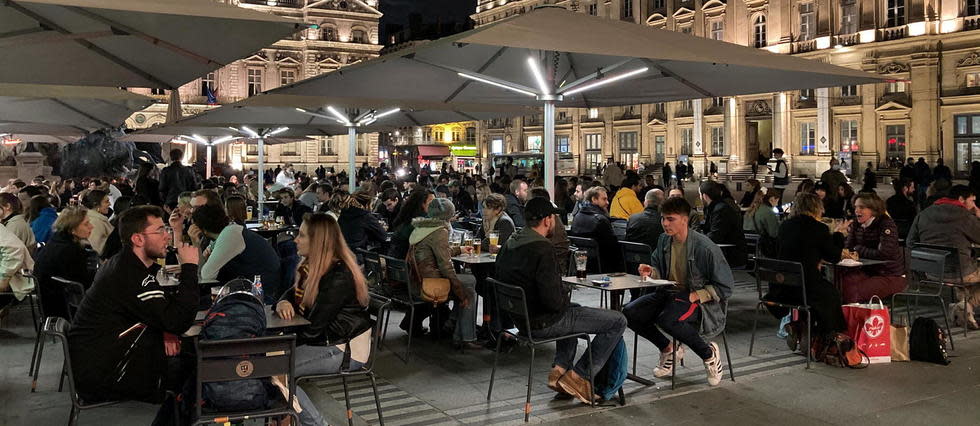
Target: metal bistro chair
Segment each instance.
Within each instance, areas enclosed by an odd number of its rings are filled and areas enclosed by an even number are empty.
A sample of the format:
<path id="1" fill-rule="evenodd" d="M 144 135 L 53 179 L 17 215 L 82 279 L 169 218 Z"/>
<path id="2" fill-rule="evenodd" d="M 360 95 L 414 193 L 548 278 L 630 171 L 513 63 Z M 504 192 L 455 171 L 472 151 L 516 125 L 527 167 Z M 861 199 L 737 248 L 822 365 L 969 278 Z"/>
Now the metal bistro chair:
<path id="1" fill-rule="evenodd" d="M 947 336 L 949 336 L 951 349 L 955 349 L 952 336 L 946 304 L 942 294 L 945 284 L 935 279 L 944 275 L 946 268 L 946 261 L 950 255 L 949 251 L 922 247 L 918 245 L 908 250 L 908 280 L 911 284 L 908 290 L 894 294 L 892 298 L 892 309 L 897 310 L 897 300 L 901 297 L 911 298 L 917 307 L 919 297 L 938 299 L 944 318 Z M 907 324 L 912 324 L 911 318 L 913 307 L 911 303 L 906 303 Z M 923 284 L 935 284 L 937 289 L 931 291 L 924 288 Z"/>
<path id="2" fill-rule="evenodd" d="M 584 250 L 588 252 L 588 258 L 587 269 L 588 273 L 593 274 L 601 273 L 601 256 L 599 252 L 599 248 L 597 243 L 593 238 L 580 237 L 569 235 L 568 237 L 572 246 L 574 246 L 579 250 Z"/>
<path id="3" fill-rule="evenodd" d="M 343 384 L 346 406 L 346 414 L 349 425 L 353 426 L 353 412 L 351 408 L 351 401 L 348 389 L 348 377 L 366 376 L 370 379 L 378 415 L 378 423 L 383 426 L 384 422 L 381 405 L 376 383 L 376 377 L 373 371 L 378 346 L 381 344 L 382 319 L 388 314 L 391 303 L 391 299 L 376 295 L 371 295 L 370 308 L 376 312 L 376 320 L 371 330 L 371 347 L 367 363 L 359 369 L 352 370 L 343 368 L 337 373 L 321 375 L 303 376 L 297 378 L 297 382 L 316 379 L 334 379 L 339 377 Z M 350 345 L 346 345 L 345 358 L 342 365 L 349 366 L 350 354 Z M 343 343 L 345 342 L 329 342 L 333 344 Z"/>
<path id="4" fill-rule="evenodd" d="M 362 259 L 364 263 L 364 269 L 365 275 L 369 282 L 372 280 L 379 283 L 383 280 L 384 274 L 384 267 L 381 261 L 381 256 L 379 253 L 363 249 L 357 249 L 356 252 Z"/>
<path id="5" fill-rule="evenodd" d="M 962 266 L 960 263 L 959 250 L 955 247 L 939 245 L 918 243 L 914 243 L 910 248 L 917 249 L 927 249 L 945 252 L 948 254 L 944 268 L 945 273 L 938 275 L 930 275 L 929 279 L 922 281 L 928 283 L 935 284 L 950 288 L 952 302 L 956 300 L 955 292 L 958 288 L 966 293 L 973 287 L 980 284 L 979 282 L 970 283 L 964 282 L 959 278 L 945 278 L 950 276 L 955 277 L 963 277 Z M 968 324 L 963 324 L 964 338 L 968 335 L 969 328 Z M 952 337 L 947 328 L 947 333 L 950 338 L 950 343 L 951 349 L 955 349 Z M 965 322 L 966 312 L 966 303 L 964 303 L 964 308 L 963 313 Z M 947 309 L 944 305 L 944 315 Z"/>
<path id="6" fill-rule="evenodd" d="M 745 232 L 744 234 L 746 246 L 747 256 L 747 263 L 746 268 L 750 269 L 754 262 L 756 258 L 760 256 L 759 251 L 758 253 L 759 247 L 760 234 L 754 233 Z"/>
<path id="7" fill-rule="evenodd" d="M 759 301 L 756 307 L 756 314 L 753 323 L 749 352 L 751 357 L 754 347 L 754 342 L 759 316 L 764 305 L 794 309 L 806 313 L 806 320 L 805 347 L 808 348 L 811 340 L 811 315 L 806 296 L 806 284 L 802 263 L 757 257 L 755 267 L 756 281 Z M 787 303 L 766 298 L 762 290 L 762 281 L 767 282 L 770 292 L 775 288 L 783 287 L 795 289 L 801 294 L 802 300 L 800 304 Z M 806 349 L 806 368 L 810 369 L 811 357 L 810 350 Z"/>
<path id="8" fill-rule="evenodd" d="M 201 424 L 238 422 L 246 419 L 290 416 L 295 424 L 299 424 L 299 418 L 293 407 L 295 399 L 296 382 L 294 378 L 296 341 L 294 334 L 280 336 L 269 336 L 253 338 L 214 340 L 197 339 L 196 343 L 197 355 L 197 377 L 195 381 L 196 395 L 202 395 L 203 383 L 231 381 L 245 379 L 271 378 L 277 376 L 285 376 L 287 392 L 285 398 L 270 408 L 245 412 L 215 412 L 203 413 L 201 403 L 195 404 L 195 425 Z"/>
<path id="9" fill-rule="evenodd" d="M 625 267 L 625 272 L 629 274 L 637 274 L 638 269 L 640 264 L 650 264 L 651 262 L 653 251 L 649 245 L 642 243 L 619 241 Z M 648 293 L 647 291 L 630 289 L 631 300 L 635 300 L 640 297 Z"/>
<path id="10" fill-rule="evenodd" d="M 524 408 L 524 421 L 528 422 L 531 409 L 530 401 L 532 377 L 534 366 L 535 346 L 569 338 L 584 339 L 587 345 L 586 352 L 590 364 L 589 378 L 594 377 L 594 372 L 590 370 L 592 365 L 591 346 L 591 341 L 588 333 L 581 333 L 543 339 L 537 339 L 532 336 L 525 294 L 522 288 L 502 283 L 492 278 L 488 278 L 489 285 L 494 289 L 499 311 L 503 314 L 509 315 L 516 321 L 523 321 L 523 330 L 527 330 L 528 334 L 518 333 L 502 330 L 498 336 L 490 382 L 487 397 L 487 401 L 491 400 L 492 391 L 500 352 L 500 347 L 505 333 L 511 336 L 519 342 L 529 346 L 531 353 L 529 364 L 526 400 Z M 593 406 L 595 401 L 590 401 Z"/>
<path id="11" fill-rule="evenodd" d="M 402 294 L 394 295 L 388 295 L 389 300 L 394 304 L 403 307 L 409 317 L 408 341 L 406 347 L 404 356 L 400 356 L 396 351 L 395 354 L 406 364 L 409 362 L 411 345 L 414 332 L 415 307 L 426 303 L 417 298 L 412 287 L 411 278 L 407 263 L 403 260 L 397 259 L 389 256 L 381 255 L 385 266 L 385 280 L 387 285 L 395 284 L 403 287 L 406 291 Z M 384 319 L 384 324 L 382 330 L 382 342 L 386 338 L 389 319 L 390 315 Z M 438 320 L 433 323 L 438 324 Z"/>
<path id="12" fill-rule="evenodd" d="M 70 322 L 79 308 L 84 298 L 85 291 L 84 287 L 81 283 L 63 278 L 55 276 L 51 277 L 52 281 L 61 284 L 63 287 L 65 301 L 68 307 L 68 311 L 70 318 L 66 319 Z M 32 381 L 31 392 L 35 392 L 44 348 L 44 340 L 42 336 L 38 335 L 35 341 L 35 346 L 30 371 L 33 376 Z M 63 391 L 64 380 L 67 373 L 67 360 L 66 360 L 60 377 L 58 391 Z"/>
<path id="13" fill-rule="evenodd" d="M 31 270 L 26 269 L 22 270 L 22 275 L 32 283 L 31 291 L 24 296 L 31 311 L 32 319 L 36 333 L 40 333 L 43 320 L 43 315 L 39 315 L 39 310 L 40 306 L 37 281 Z M 11 290 L 9 291 L 0 292 L 0 295 L 3 295 L 16 297 L 17 294 Z"/>
<path id="14" fill-rule="evenodd" d="M 617 239 L 621 240 L 625 239 L 627 227 L 627 221 L 623 220 L 616 220 L 611 222 L 611 226 L 615 235 L 616 235 Z"/>

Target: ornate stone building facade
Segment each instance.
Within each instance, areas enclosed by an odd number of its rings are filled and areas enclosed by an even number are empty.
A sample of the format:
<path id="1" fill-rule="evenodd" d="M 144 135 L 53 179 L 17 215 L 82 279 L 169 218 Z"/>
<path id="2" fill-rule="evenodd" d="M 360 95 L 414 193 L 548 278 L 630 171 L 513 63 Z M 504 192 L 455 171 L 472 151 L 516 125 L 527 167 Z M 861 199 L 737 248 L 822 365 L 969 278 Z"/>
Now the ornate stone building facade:
<path id="1" fill-rule="evenodd" d="M 209 104 L 209 97 L 218 104 L 228 104 L 276 87 L 335 70 L 347 65 L 378 56 L 382 47 L 379 43 L 379 21 L 382 15 L 375 0 L 227 0 L 237 6 L 302 20 L 315 25 L 256 53 L 219 69 L 179 89 L 184 117 L 215 107 Z M 312 170 L 321 165 L 345 169 L 348 152 L 347 135 L 331 137 L 311 137 L 308 141 L 266 146 L 266 164 L 292 163 L 300 170 Z M 224 163 L 240 169 L 257 168 L 257 145 L 223 144 L 216 147 L 216 164 Z M 161 102 L 130 117 L 126 123 L 129 128 L 145 128 L 165 121 L 168 95 L 164 92 L 147 89 L 130 89 L 134 92 L 159 98 Z M 356 161 L 376 164 L 378 159 L 378 134 L 359 135 Z M 204 155 L 204 147 L 185 150 L 185 161 L 193 162 Z M 165 153 L 171 147 L 164 146 Z"/>
<path id="2" fill-rule="evenodd" d="M 557 109 L 556 146 L 574 154 L 582 171 L 593 171 L 596 163 L 610 156 L 629 165 L 672 162 L 685 155 L 700 175 L 713 160 L 722 171 L 736 169 L 777 147 L 786 151 L 794 175 L 816 175 L 826 169 L 831 156 L 839 156 L 859 177 L 868 161 L 878 168 L 888 168 L 892 158 L 924 157 L 931 163 L 942 156 L 958 176 L 965 176 L 972 160 L 980 160 L 980 0 L 480 0 L 473 18 L 478 26 L 524 12 L 543 4 L 557 4 L 582 13 L 706 37 L 863 70 L 889 77 L 887 83 L 609 108 L 587 109 Z M 480 122 L 477 136 L 485 151 L 522 151 L 542 133 L 540 116 Z"/>

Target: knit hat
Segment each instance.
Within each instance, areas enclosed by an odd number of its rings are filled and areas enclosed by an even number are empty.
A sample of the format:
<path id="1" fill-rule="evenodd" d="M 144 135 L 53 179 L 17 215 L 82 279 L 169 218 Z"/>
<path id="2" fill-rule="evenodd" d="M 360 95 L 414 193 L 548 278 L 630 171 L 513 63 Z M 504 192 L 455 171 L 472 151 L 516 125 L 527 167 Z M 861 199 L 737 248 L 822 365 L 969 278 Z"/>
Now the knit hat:
<path id="1" fill-rule="evenodd" d="M 444 198 L 435 198 L 429 205 L 427 212 L 427 216 L 430 218 L 449 221 L 455 216 L 455 208 L 451 200 Z"/>

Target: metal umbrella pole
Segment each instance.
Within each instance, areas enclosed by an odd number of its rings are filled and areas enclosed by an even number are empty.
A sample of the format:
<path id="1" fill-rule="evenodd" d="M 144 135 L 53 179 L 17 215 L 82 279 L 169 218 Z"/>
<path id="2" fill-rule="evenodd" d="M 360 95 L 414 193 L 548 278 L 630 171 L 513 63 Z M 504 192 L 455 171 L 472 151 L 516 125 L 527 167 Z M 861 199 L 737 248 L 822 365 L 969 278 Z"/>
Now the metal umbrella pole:
<path id="1" fill-rule="evenodd" d="M 356 140 L 357 134 L 355 126 L 349 126 L 348 129 L 349 150 L 348 160 L 349 164 L 348 165 L 348 190 L 351 194 L 355 191 L 356 179 L 355 173 L 356 167 Z"/>

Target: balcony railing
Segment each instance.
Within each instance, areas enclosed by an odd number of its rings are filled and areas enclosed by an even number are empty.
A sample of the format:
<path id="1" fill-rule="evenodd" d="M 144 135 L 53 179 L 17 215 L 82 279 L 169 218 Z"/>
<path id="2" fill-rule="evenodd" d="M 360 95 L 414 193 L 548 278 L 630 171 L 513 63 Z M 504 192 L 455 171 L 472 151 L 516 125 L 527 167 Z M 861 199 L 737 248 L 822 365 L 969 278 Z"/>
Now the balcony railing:
<path id="1" fill-rule="evenodd" d="M 602 114 L 600 114 L 593 118 L 587 115 L 584 115 L 580 117 L 580 121 L 584 123 L 587 122 L 600 122 L 604 121 Z"/>
<path id="2" fill-rule="evenodd" d="M 942 91 L 942 96 L 958 96 L 973 95 L 980 94 L 980 86 L 976 87 L 963 87 L 952 89 L 946 89 Z"/>
<path id="3" fill-rule="evenodd" d="M 615 117 L 615 120 L 629 120 L 640 119 L 642 115 L 636 112 L 625 111 Z"/>
<path id="4" fill-rule="evenodd" d="M 963 30 L 971 30 L 980 29 L 980 16 L 971 16 L 969 17 L 965 17 L 963 23 Z"/>
<path id="5" fill-rule="evenodd" d="M 572 124 L 572 117 L 567 115 L 563 117 L 556 117 L 555 122 L 556 125 L 563 125 Z"/>
<path id="6" fill-rule="evenodd" d="M 835 36 L 835 45 L 846 46 L 856 45 L 860 43 L 860 38 L 858 33 L 852 33 L 850 34 L 843 34 Z"/>
<path id="7" fill-rule="evenodd" d="M 834 99 L 834 106 L 843 106 L 860 105 L 862 100 L 861 96 L 842 96 Z"/>
<path id="8" fill-rule="evenodd" d="M 693 110 L 688 108 L 683 108 L 675 111 L 675 118 L 682 117 L 692 117 L 693 115 Z"/>
<path id="9" fill-rule="evenodd" d="M 903 25 L 901 26 L 893 27 L 881 29 L 879 34 L 880 34 L 879 40 L 884 41 L 901 39 L 906 37 L 907 33 L 907 27 Z"/>
<path id="10" fill-rule="evenodd" d="M 816 40 L 803 40 L 791 43 L 791 53 L 801 53 L 813 51 L 817 49 Z"/>
<path id="11" fill-rule="evenodd" d="M 813 97 L 805 97 L 799 96 L 801 97 L 797 97 L 795 105 L 796 109 L 808 109 L 817 107 L 817 100 Z"/>

